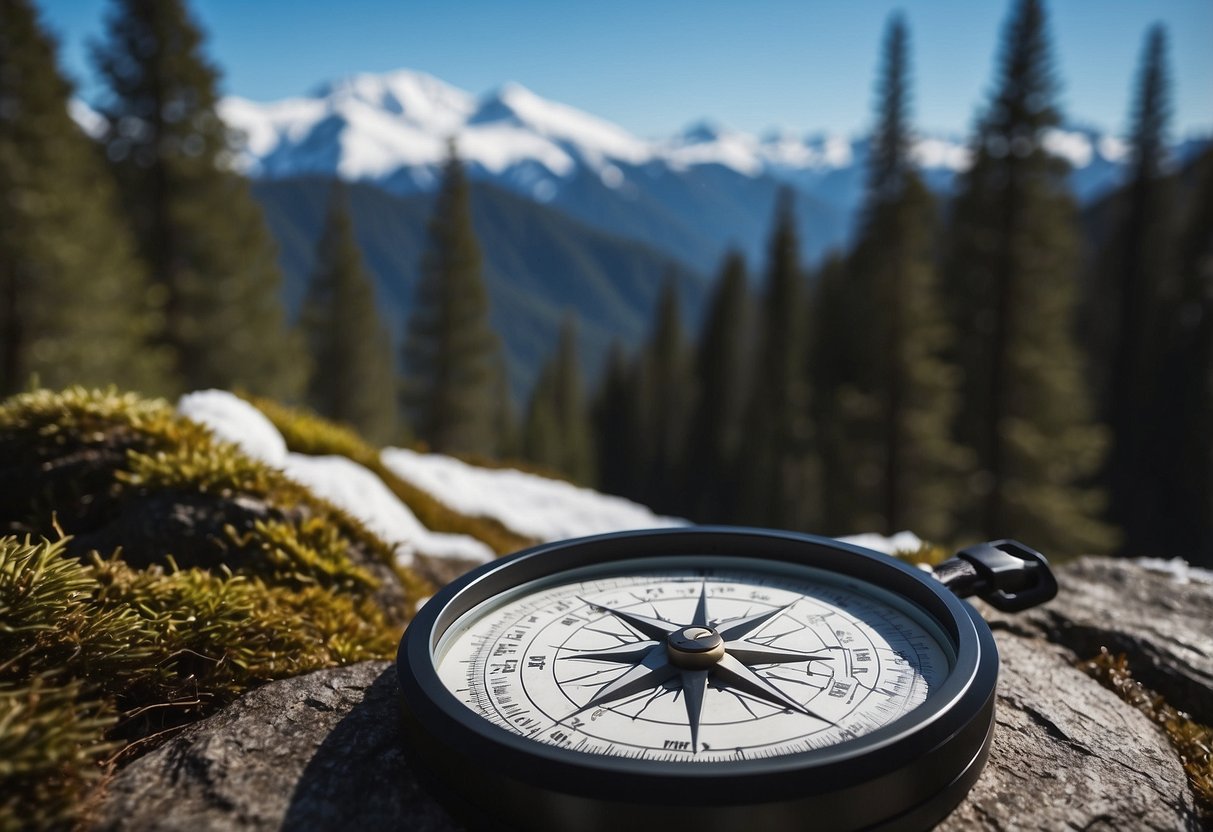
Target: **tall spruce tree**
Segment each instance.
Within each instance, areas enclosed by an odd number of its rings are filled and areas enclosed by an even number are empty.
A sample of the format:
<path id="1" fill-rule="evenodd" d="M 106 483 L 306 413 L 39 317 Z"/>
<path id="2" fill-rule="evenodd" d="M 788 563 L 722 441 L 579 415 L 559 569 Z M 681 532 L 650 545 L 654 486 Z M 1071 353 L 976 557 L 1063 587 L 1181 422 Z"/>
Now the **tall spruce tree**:
<path id="1" fill-rule="evenodd" d="M 1093 421 L 1072 332 L 1077 242 L 1075 211 L 1066 189 L 1064 161 L 1048 153 L 1043 137 L 1060 119 L 1044 9 L 1040 0 L 1017 0 L 1005 29 L 995 90 L 978 123 L 972 145 L 972 167 L 962 176 L 953 208 L 947 285 L 957 336 L 954 353 L 964 372 L 958 432 L 975 453 L 978 472 L 972 480 L 979 501 L 970 521 L 974 530 L 988 537 L 1015 535 L 1042 549 L 1060 554 L 1107 550 L 1114 542 L 1112 532 L 1097 519 L 1103 507 L 1100 493 L 1083 486 L 1099 466 L 1107 437 Z"/>
<path id="2" fill-rule="evenodd" d="M 575 319 L 568 317 L 562 326 L 556 351 L 542 371 L 530 400 L 524 432 L 524 450 L 527 458 L 560 471 L 579 483 L 590 484 L 594 479 L 594 460 L 589 415 L 587 411 L 576 346 L 577 338 Z"/>
<path id="3" fill-rule="evenodd" d="M 818 518 L 818 470 L 811 452 L 808 375 L 806 366 L 808 333 L 804 284 L 790 190 L 780 192 L 769 248 L 765 288 L 758 317 L 758 340 L 752 390 L 747 417 L 747 444 L 750 450 L 744 464 L 747 522 L 765 526 L 789 528 L 809 528 Z"/>
<path id="4" fill-rule="evenodd" d="M 640 498 L 659 512 L 682 513 L 685 509 L 682 488 L 684 482 L 683 467 L 686 450 L 686 435 L 692 392 L 686 337 L 683 326 L 676 274 L 670 273 L 666 278 L 658 304 L 652 334 L 641 356 L 641 392 L 640 399 L 644 456 L 646 473 Z"/>
<path id="5" fill-rule="evenodd" d="M 281 295 L 282 278 L 273 246 L 247 182 L 231 171 L 234 141 L 216 112 L 218 72 L 203 54 L 201 34 L 180 0 L 115 0 L 107 22 L 107 40 L 94 48 L 94 60 L 109 92 L 100 110 L 107 125 L 104 139 L 143 258 L 166 297 L 162 342 L 171 348 L 183 387 L 242 387 L 254 392 L 290 399 L 301 391 L 306 367 L 301 339 L 287 328 Z"/>
<path id="6" fill-rule="evenodd" d="M 598 488 L 607 493 L 639 498 L 644 477 L 644 462 L 640 408 L 641 403 L 639 369 L 629 357 L 621 343 L 614 341 L 611 346 L 599 386 L 592 403 L 591 410 Z"/>
<path id="7" fill-rule="evenodd" d="M 325 417 L 350 424 L 371 441 L 384 445 L 396 437 L 398 426 L 396 376 L 391 338 L 379 314 L 372 282 L 366 273 L 351 224 L 344 187 L 337 181 L 333 186 L 313 273 L 300 319 L 312 363 L 306 401 Z"/>
<path id="8" fill-rule="evenodd" d="M 516 415 L 513 394 L 511 388 L 508 368 L 504 349 L 498 351 L 498 355 L 494 394 L 494 426 L 493 431 L 497 441 L 496 456 L 500 459 L 512 459 L 523 455 L 522 438 Z"/>
<path id="9" fill-rule="evenodd" d="M 689 425 L 683 490 L 688 515 L 700 522 L 735 522 L 741 519 L 740 505 L 743 488 L 740 469 L 745 431 L 744 419 L 752 364 L 750 337 L 752 331 L 750 301 L 745 260 L 739 252 L 731 251 L 725 257 L 711 298 L 694 361 L 696 401 Z"/>
<path id="10" fill-rule="evenodd" d="M 822 277 L 818 301 L 818 326 L 831 337 L 819 340 L 814 368 L 819 431 L 829 435 L 829 450 L 821 450 L 832 497 L 829 518 L 831 533 L 879 530 L 888 535 L 907 527 L 938 541 L 955 533 L 954 513 L 961 502 L 964 452 L 951 439 L 956 376 L 940 357 L 950 338 L 937 291 L 934 263 L 934 201 L 915 170 L 911 155 L 908 37 L 904 21 L 896 15 L 887 28 L 876 106 L 876 125 L 871 142 L 867 191 L 857 243 L 846 272 Z"/>
<path id="11" fill-rule="evenodd" d="M 1178 247 L 1181 281 L 1176 299 L 1163 310 L 1164 333 L 1158 388 L 1157 408 L 1170 416 L 1166 426 L 1155 439 L 1159 510 L 1158 550 L 1206 567 L 1213 566 L 1213 150 L 1207 150 L 1189 171 L 1195 182 Z"/>
<path id="12" fill-rule="evenodd" d="M 421 264 L 421 272 L 407 326 L 404 352 L 405 400 L 414 434 L 437 452 L 492 455 L 500 442 L 495 432 L 497 378 L 500 374 L 499 341 L 490 324 L 488 295 L 482 276 L 482 257 L 471 219 L 470 188 L 453 143 L 428 226 L 428 242 Z"/>
<path id="13" fill-rule="evenodd" d="M 112 180 L 98 151 L 67 114 L 71 89 L 57 69 L 54 44 L 39 26 L 34 8 L 27 0 L 0 0 L 0 396 L 25 388 L 35 377 L 45 386 L 117 384 L 151 393 L 171 392 L 164 354 L 149 344 L 158 314 L 147 275 L 136 259 L 129 232 L 117 218 L 117 202 Z"/>
<path id="14" fill-rule="evenodd" d="M 1168 535 L 1168 483 L 1162 480 L 1173 473 L 1164 470 L 1154 446 L 1175 415 L 1158 406 L 1169 392 L 1158 385 L 1167 369 L 1162 363 L 1171 324 L 1161 316 L 1173 305 L 1177 287 L 1175 254 L 1178 244 L 1175 183 L 1166 171 L 1171 88 L 1166 62 L 1166 35 L 1161 26 L 1154 26 L 1146 36 L 1132 114 L 1130 180 L 1124 212 L 1099 259 L 1094 290 L 1100 295 L 1097 307 L 1105 324 L 1103 343 L 1095 342 L 1096 359 L 1104 361 L 1101 414 L 1113 431 L 1106 473 L 1110 501 L 1109 518 L 1123 530 L 1123 550 L 1135 555 L 1164 554 L 1159 545 Z"/>

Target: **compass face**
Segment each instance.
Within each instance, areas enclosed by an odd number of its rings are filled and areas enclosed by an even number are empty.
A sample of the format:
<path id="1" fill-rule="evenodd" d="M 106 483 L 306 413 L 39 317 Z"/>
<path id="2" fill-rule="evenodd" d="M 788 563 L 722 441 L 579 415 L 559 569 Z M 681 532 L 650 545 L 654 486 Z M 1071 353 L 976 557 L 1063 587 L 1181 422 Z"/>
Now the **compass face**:
<path id="1" fill-rule="evenodd" d="M 922 704 L 944 682 L 956 661 L 953 649 L 936 624 L 918 608 L 889 592 L 806 566 L 716 556 L 625 561 L 526 583 L 474 607 L 455 621 L 436 645 L 433 655 L 440 683 L 464 705 L 489 722 L 525 739 L 580 753 L 630 759 L 705 764 L 763 759 L 809 752 L 858 738 L 890 724 Z"/>
<path id="2" fill-rule="evenodd" d="M 825 538 L 761 529 L 693 527 L 620 533 L 545 544 L 478 568 L 445 587 L 421 608 L 402 639 L 397 661 L 405 738 L 440 799 L 474 826 L 539 830 L 695 829 L 700 832 L 754 828 L 831 830 L 928 828 L 961 800 L 983 766 L 992 736 L 998 656 L 988 626 L 939 581 L 890 557 Z"/>

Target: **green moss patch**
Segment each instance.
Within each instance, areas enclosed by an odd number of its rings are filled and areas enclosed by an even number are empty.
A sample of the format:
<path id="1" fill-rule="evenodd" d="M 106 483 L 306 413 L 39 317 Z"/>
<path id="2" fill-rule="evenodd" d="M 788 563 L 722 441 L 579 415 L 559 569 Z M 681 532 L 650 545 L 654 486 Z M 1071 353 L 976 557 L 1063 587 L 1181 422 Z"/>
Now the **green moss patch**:
<path id="1" fill-rule="evenodd" d="M 1168 704 L 1162 696 L 1147 688 L 1133 678 L 1126 655 L 1113 656 L 1107 649 L 1101 649 L 1100 655 L 1079 664 L 1079 668 L 1143 713 L 1165 731 L 1177 753 L 1190 781 L 1199 809 L 1205 822 L 1213 824 L 1213 728 L 1195 721 L 1187 714 Z"/>
<path id="2" fill-rule="evenodd" d="M 431 593 L 434 587 L 395 563 L 394 552 L 358 521 L 176 413 L 168 403 L 113 392 L 74 389 L 58 393 L 40 391 L 15 397 L 0 406 L 0 829 L 69 827 L 86 821 L 89 802 L 109 771 L 155 746 L 158 741 L 262 683 L 317 669 L 390 656 L 418 598 Z"/>

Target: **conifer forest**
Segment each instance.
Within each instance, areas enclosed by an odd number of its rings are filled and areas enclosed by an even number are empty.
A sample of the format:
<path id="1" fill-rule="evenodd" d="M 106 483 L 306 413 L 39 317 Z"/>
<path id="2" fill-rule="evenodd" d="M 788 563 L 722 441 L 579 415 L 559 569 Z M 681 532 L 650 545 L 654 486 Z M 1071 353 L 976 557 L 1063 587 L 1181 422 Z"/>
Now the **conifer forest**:
<path id="1" fill-rule="evenodd" d="M 784 190 L 766 208 L 767 245 L 760 258 L 735 249 L 719 260 L 702 299 L 687 298 L 687 272 L 670 263 L 641 338 L 619 336 L 600 360 L 587 361 L 584 322 L 571 309 L 533 347 L 543 355 L 532 383 L 517 383 L 484 277 L 497 241 L 479 236 L 472 219 L 480 196 L 454 140 L 415 236 L 395 253 L 417 267 L 403 303 L 377 286 L 355 229 L 355 186 L 325 180 L 322 234 L 299 243 L 310 250 L 307 289 L 289 298 L 282 256 L 250 181 L 231 164 L 243 139 L 220 118 L 220 73 L 186 0 L 112 0 L 92 60 L 102 88 L 87 132 L 70 113 L 74 93 L 34 0 L 0 0 L 0 394 L 81 384 L 168 397 L 213 386 L 302 406 L 354 428 L 372 442 L 522 464 L 701 523 L 766 526 L 833 535 L 910 530 L 940 545 L 1015 536 L 1048 553 L 1173 557 L 1213 566 L 1213 149 L 1178 164 L 1170 155 L 1172 84 L 1165 27 L 1144 31 L 1133 87 L 1124 91 L 1129 162 L 1121 185 L 1082 205 L 1067 186 L 1067 163 L 1044 138 L 1066 119 L 1045 0 L 1010 0 L 984 99 L 966 135 L 970 162 L 947 194 L 931 187 L 916 162 L 912 19 L 894 15 L 872 50 L 876 81 L 862 203 L 848 244 L 816 259 L 805 255 L 795 196 Z"/>

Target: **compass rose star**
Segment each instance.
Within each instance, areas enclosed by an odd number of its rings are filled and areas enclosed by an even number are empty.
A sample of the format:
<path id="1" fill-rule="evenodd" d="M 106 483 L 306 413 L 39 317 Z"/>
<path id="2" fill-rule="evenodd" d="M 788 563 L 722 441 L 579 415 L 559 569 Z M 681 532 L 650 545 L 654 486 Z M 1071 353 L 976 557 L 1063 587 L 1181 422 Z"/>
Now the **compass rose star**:
<path id="1" fill-rule="evenodd" d="M 581 652 L 565 659 L 614 662 L 631 666 L 625 673 L 604 685 L 581 707 L 564 717 L 561 722 L 588 710 L 652 689 L 677 678 L 686 710 L 693 752 L 698 753 L 702 710 L 709 679 L 722 687 L 730 687 L 787 710 L 803 714 L 836 727 L 836 723 L 816 713 L 787 695 L 753 669 L 754 665 L 774 664 L 828 659 L 828 655 L 782 650 L 747 642 L 746 637 L 790 608 L 795 602 L 775 609 L 722 622 L 709 619 L 706 586 L 704 581 L 691 622 L 683 625 L 614 608 L 578 597 L 587 606 L 610 615 L 634 630 L 641 637 L 638 641 L 620 646 Z"/>

